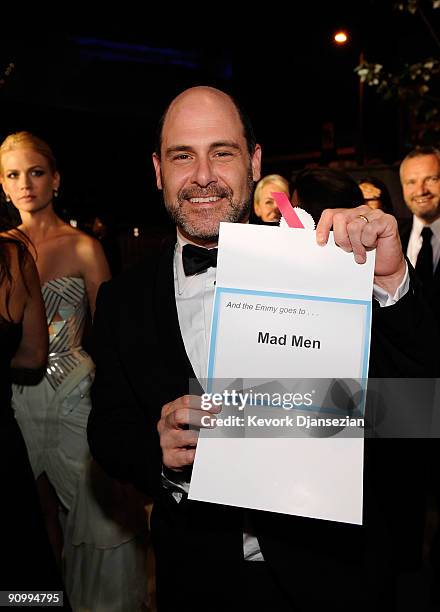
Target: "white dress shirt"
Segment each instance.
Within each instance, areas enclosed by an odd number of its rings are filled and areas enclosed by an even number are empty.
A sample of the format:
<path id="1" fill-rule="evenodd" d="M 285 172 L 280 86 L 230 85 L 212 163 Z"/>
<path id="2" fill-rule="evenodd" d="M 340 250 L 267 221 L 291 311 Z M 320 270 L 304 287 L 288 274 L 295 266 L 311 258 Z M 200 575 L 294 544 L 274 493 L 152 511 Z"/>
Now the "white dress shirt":
<path id="1" fill-rule="evenodd" d="M 186 352 L 196 376 L 202 383 L 207 376 L 207 365 L 211 324 L 216 276 L 216 269 L 212 267 L 203 272 L 190 276 L 185 276 L 182 260 L 182 249 L 185 244 L 192 243 L 177 232 L 177 241 L 174 258 L 174 275 L 175 295 L 179 324 Z M 264 561 L 257 538 L 252 534 L 252 527 L 249 523 L 249 516 L 245 514 L 245 531 L 243 535 L 243 542 L 244 558 L 249 561 Z M 373 294 L 381 306 L 388 306 L 397 302 L 409 289 L 409 278 L 407 269 L 404 279 L 393 297 L 375 284 Z M 189 483 L 173 483 L 162 474 L 163 484 L 178 502 L 182 499 L 182 491 L 188 492 Z"/>
<path id="2" fill-rule="evenodd" d="M 197 378 L 202 381 L 207 377 L 207 365 L 210 334 L 215 285 L 216 275 L 216 268 L 210 267 L 204 272 L 191 276 L 185 276 L 182 260 L 182 247 L 190 242 L 182 237 L 178 231 L 174 262 L 174 272 L 175 296 L 180 328 L 182 335 L 186 352 Z M 243 535 L 243 556 L 248 561 L 264 561 L 257 538 L 252 533 L 252 529 L 245 517 L 246 526 Z M 182 493 L 174 490 L 173 495 L 176 501 L 180 501 Z M 188 492 L 189 484 L 183 483 L 182 489 Z"/>
<path id="3" fill-rule="evenodd" d="M 424 227 L 430 227 L 433 233 L 431 239 L 431 243 L 433 251 L 433 272 L 435 272 L 437 266 L 440 258 L 440 218 L 436 220 L 431 224 L 426 226 L 415 214 L 413 217 L 413 223 L 407 249 L 407 256 L 409 260 L 414 267 L 416 266 L 417 258 L 422 246 L 423 240 L 421 234 Z"/>

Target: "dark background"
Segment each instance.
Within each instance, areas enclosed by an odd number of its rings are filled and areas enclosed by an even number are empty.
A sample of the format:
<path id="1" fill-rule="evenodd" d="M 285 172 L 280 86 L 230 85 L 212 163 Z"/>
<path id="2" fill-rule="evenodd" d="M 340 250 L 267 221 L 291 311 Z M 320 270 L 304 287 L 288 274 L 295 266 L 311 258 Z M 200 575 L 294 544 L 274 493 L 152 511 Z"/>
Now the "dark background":
<path id="1" fill-rule="evenodd" d="M 72 11 L 60 22 L 43 28 L 27 14 L 25 24 L 20 21 L 20 7 L 15 8 L 15 27 L 4 27 L 0 40 L 0 74 L 12 60 L 15 67 L 0 89 L 0 137 L 24 128 L 45 138 L 54 148 L 63 178 L 59 204 L 64 215 L 82 220 L 97 214 L 120 228 L 136 226 L 153 228 L 167 224 L 160 195 L 156 190 L 151 161 L 156 122 L 168 102 L 181 90 L 194 84 L 211 84 L 234 94 L 250 113 L 264 153 L 263 173 L 278 172 L 289 178 L 294 171 L 308 165 L 328 161 L 322 151 L 324 124 L 330 122 L 334 129 L 331 157 L 355 172 L 355 151 L 359 129 L 359 80 L 354 71 L 362 51 L 367 59 L 392 67 L 404 61 L 413 61 L 436 52 L 419 18 L 394 11 L 392 0 L 362 0 L 352 1 L 293 3 L 289 10 L 274 6 L 237 18 L 234 5 L 205 4 L 191 15 L 186 9 L 178 13 L 171 5 L 154 14 L 143 15 L 123 4 L 110 16 L 108 10 L 93 20 L 86 9 Z M 406 140 L 405 119 L 398 103 L 383 103 L 375 92 L 366 87 L 364 103 L 364 146 L 367 164 L 394 165 L 412 144 Z M 351 34 L 351 43 L 339 48 L 331 40 L 336 29 L 345 27 Z"/>

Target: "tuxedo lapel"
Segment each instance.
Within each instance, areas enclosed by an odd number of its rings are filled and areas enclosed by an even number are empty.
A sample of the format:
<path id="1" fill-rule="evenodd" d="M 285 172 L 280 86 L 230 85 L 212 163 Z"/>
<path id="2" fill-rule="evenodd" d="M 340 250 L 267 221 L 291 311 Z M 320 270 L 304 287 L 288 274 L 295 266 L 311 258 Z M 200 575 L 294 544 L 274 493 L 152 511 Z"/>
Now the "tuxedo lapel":
<path id="1" fill-rule="evenodd" d="M 174 278 L 174 267 L 173 263 L 175 247 L 175 242 L 170 241 L 163 246 L 159 256 L 156 280 L 156 287 L 154 291 L 154 299 L 155 319 L 159 324 L 158 332 L 161 338 L 160 346 L 164 363 L 168 364 L 168 369 L 175 375 L 183 375 L 188 378 L 195 378 L 194 372 L 186 352 L 179 324 L 175 297 Z"/>
<path id="2" fill-rule="evenodd" d="M 407 248 L 412 228 L 413 222 L 412 218 L 410 219 L 405 218 L 405 219 L 398 219 L 399 232 L 403 251 L 406 255 Z M 434 271 L 433 286 L 430 292 L 438 296 L 440 292 L 440 262 L 436 268 L 435 273 Z"/>
<path id="3" fill-rule="evenodd" d="M 398 225 L 400 238 L 401 240 L 403 253 L 406 254 L 407 249 L 410 236 L 412 228 L 412 218 L 405 218 L 403 219 L 398 219 Z"/>
<path id="4" fill-rule="evenodd" d="M 438 288 L 437 291 L 439 291 L 440 285 L 440 262 L 438 262 L 434 273 L 434 277 L 433 282 L 434 280 L 434 285 Z"/>

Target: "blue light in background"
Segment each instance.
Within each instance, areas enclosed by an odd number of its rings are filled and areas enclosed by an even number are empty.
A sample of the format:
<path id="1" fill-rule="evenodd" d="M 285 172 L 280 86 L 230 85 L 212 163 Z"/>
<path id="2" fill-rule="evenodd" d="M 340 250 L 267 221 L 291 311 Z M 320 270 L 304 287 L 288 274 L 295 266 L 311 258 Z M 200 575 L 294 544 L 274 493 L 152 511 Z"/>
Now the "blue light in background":
<path id="1" fill-rule="evenodd" d="M 145 45 L 111 41 L 88 37 L 71 37 L 72 41 L 79 45 L 81 57 L 88 59 L 95 59 L 103 61 L 163 65 L 176 65 L 191 70 L 201 70 L 207 67 L 218 76 L 229 79 L 232 75 L 232 64 L 224 57 L 214 59 L 205 57 L 201 52 L 149 46 Z"/>

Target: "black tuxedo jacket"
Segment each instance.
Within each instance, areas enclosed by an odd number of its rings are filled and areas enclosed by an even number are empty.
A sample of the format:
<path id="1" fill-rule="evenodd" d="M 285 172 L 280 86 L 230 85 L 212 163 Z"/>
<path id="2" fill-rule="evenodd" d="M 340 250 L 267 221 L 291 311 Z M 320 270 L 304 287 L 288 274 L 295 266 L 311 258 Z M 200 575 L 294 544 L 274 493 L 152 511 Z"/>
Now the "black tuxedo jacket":
<path id="1" fill-rule="evenodd" d="M 194 610 L 202 593 L 208 593 L 212 600 L 203 609 L 234 609 L 230 601 L 242 606 L 234 592 L 243 590 L 243 509 L 182 499 L 179 504 L 161 485 L 162 462 L 157 425 L 164 404 L 188 393 L 188 380 L 195 377 L 180 332 L 174 293 L 173 267 L 174 239 L 148 255 L 143 263 L 121 276 L 103 285 L 99 291 L 94 326 L 94 353 L 96 376 L 92 392 L 93 407 L 87 428 L 92 455 L 112 477 L 132 484 L 154 499 L 152 531 L 157 563 L 158 596 L 163 610 Z M 373 605 L 397 566 L 410 567 L 417 564 L 421 550 L 423 519 L 422 497 L 419 493 L 420 469 L 418 458 L 409 453 L 404 440 L 366 440 L 364 527 L 354 526 L 258 511 L 248 511 L 268 568 L 280 589 L 286 593 L 295 609 L 312 610 L 312 600 L 317 605 L 334 602 L 342 610 L 344 601 L 350 606 Z M 420 332 L 429 328 L 429 313 L 412 287 L 410 291 L 397 305 L 386 308 L 374 308 L 370 366 L 370 377 L 434 376 L 432 357 L 434 341 L 427 344 Z"/>
<path id="2" fill-rule="evenodd" d="M 423 289 L 425 296 L 433 311 L 434 316 L 440 326 L 440 265 L 437 265 L 434 275 L 432 286 L 426 289 Z M 411 232 L 413 220 L 411 219 L 402 219 L 398 220 L 399 231 L 403 252 L 406 253 Z"/>

